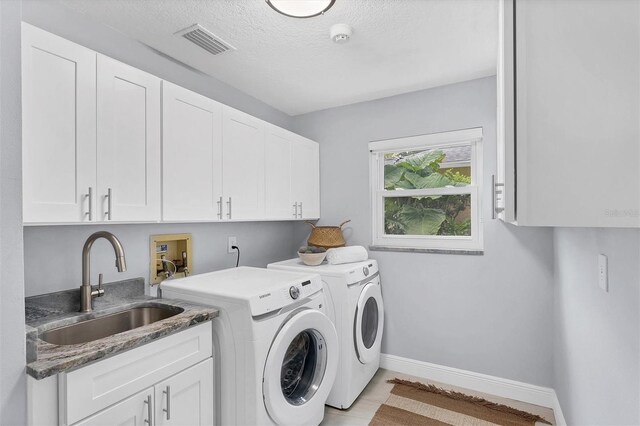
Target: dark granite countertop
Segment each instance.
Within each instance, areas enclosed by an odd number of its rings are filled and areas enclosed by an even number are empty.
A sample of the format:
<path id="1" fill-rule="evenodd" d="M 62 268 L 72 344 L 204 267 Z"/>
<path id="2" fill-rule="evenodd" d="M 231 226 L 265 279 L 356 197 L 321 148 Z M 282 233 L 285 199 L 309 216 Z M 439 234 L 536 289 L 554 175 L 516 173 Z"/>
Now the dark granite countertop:
<path id="1" fill-rule="evenodd" d="M 70 290 L 25 298 L 27 333 L 27 373 L 39 380 L 58 373 L 68 371 L 142 345 L 151 341 L 185 329 L 191 326 L 211 320 L 218 315 L 218 309 L 173 299 L 160 299 L 144 295 L 144 280 L 141 278 L 105 284 L 105 296 L 94 300 L 94 310 L 89 313 L 77 312 L 79 308 L 79 290 Z M 83 321 L 108 315 L 135 307 L 163 307 L 170 310 L 184 309 L 181 313 L 154 323 L 86 343 L 66 345 L 55 345 L 44 341 L 38 337 L 45 331 Z"/>

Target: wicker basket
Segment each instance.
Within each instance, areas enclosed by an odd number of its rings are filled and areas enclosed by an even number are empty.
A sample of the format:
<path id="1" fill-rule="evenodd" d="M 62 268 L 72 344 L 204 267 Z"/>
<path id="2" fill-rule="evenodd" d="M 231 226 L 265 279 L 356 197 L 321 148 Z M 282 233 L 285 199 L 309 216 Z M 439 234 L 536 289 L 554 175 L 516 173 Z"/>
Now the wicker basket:
<path id="1" fill-rule="evenodd" d="M 311 233 L 307 242 L 311 246 L 321 247 L 327 249 L 341 247 L 346 245 L 342 232 L 342 226 L 351 221 L 349 219 L 338 226 L 315 226 L 311 221 L 304 221 L 312 227 Z"/>

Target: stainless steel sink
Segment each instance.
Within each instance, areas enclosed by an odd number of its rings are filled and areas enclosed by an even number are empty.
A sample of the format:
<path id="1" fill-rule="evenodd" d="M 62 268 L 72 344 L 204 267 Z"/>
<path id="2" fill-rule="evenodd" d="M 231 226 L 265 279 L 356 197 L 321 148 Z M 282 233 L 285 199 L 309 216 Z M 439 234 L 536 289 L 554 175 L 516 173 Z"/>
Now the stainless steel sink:
<path id="1" fill-rule="evenodd" d="M 174 316 L 184 311 L 182 308 L 146 307 L 138 307 L 116 313 L 49 330 L 44 332 L 40 336 L 41 339 L 49 343 L 57 345 L 69 345 L 89 342 L 137 328 L 146 325 Z"/>

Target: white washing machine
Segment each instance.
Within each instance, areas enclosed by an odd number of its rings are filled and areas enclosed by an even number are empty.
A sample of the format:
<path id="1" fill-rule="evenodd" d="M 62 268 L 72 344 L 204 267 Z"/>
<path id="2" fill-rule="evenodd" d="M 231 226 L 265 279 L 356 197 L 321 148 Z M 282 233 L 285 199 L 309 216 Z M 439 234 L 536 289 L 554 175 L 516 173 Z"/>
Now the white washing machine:
<path id="1" fill-rule="evenodd" d="M 326 304 L 319 274 L 310 273 L 298 273 L 246 267 L 240 267 L 163 282 L 161 285 L 162 297 L 180 299 L 217 307 L 221 314 L 213 320 L 214 346 L 217 355 L 215 384 L 217 388 L 216 415 L 219 425 L 318 425 L 324 417 L 324 406 L 336 375 L 338 359 L 337 335 L 332 321 L 323 313 Z"/>
<path id="2" fill-rule="evenodd" d="M 270 264 L 269 269 L 285 270 L 320 274 L 327 294 L 328 307 L 327 312 L 333 314 L 332 319 L 337 330 L 340 347 L 340 355 L 336 380 L 327 400 L 327 404 L 340 409 L 349 408 L 379 368 L 381 343 L 384 318 L 382 294 L 377 262 L 373 260 L 337 265 L 324 264 L 317 266 L 306 266 L 298 258 Z"/>

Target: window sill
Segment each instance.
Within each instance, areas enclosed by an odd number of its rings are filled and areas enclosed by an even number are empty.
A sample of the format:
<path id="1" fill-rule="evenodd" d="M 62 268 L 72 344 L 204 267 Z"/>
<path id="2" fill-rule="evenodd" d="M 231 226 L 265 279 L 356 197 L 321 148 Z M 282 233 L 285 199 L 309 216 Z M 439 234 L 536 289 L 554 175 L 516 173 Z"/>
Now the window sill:
<path id="1" fill-rule="evenodd" d="M 385 246 L 371 245 L 367 248 L 371 251 L 389 251 L 396 252 L 419 253 L 447 254 L 462 255 L 484 255 L 484 250 L 449 249 L 421 248 L 399 247 Z"/>

